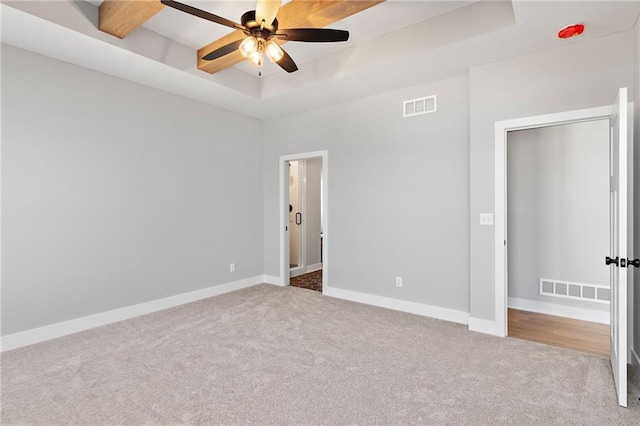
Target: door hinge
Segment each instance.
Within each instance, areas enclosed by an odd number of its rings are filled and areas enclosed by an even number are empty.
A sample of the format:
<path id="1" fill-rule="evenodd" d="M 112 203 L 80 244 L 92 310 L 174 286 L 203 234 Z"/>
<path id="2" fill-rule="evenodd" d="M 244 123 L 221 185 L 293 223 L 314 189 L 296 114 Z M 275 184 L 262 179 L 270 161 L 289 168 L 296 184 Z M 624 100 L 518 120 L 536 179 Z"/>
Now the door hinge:
<path id="1" fill-rule="evenodd" d="M 606 265 L 615 264 L 617 267 L 619 264 L 619 257 L 617 257 L 614 259 L 613 259 L 608 256 L 606 256 L 605 261 Z"/>
<path id="2" fill-rule="evenodd" d="M 640 259 L 636 258 L 637 259 L 627 259 L 628 268 L 634 266 L 632 267 L 640 268 Z"/>

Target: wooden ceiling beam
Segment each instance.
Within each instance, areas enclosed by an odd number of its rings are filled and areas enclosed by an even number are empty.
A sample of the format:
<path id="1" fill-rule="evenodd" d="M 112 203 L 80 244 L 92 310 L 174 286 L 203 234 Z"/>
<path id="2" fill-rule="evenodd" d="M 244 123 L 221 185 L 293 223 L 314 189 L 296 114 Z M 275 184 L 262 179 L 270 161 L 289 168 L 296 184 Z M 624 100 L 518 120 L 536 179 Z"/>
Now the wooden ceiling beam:
<path id="1" fill-rule="evenodd" d="M 279 28 L 303 28 L 308 27 L 321 28 L 348 17 L 383 2 L 384 0 L 293 0 L 280 8 L 277 17 L 279 24 Z M 216 49 L 244 37 L 244 32 L 237 30 L 199 49 L 197 53 L 197 65 L 198 69 L 212 74 L 246 60 L 237 50 L 213 61 L 202 60 L 201 58 Z M 279 41 L 280 45 L 285 41 Z"/>
<path id="2" fill-rule="evenodd" d="M 165 7 L 159 0 L 105 0 L 99 7 L 99 21 L 98 28 L 102 31 L 122 39 L 132 32 Z"/>

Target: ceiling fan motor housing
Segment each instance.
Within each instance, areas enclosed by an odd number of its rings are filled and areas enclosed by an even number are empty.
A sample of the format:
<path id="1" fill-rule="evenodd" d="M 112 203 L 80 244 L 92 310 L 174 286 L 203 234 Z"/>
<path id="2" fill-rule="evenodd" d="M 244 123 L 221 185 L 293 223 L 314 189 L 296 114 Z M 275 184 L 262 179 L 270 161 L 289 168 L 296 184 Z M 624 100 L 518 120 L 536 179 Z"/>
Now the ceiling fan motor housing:
<path id="1" fill-rule="evenodd" d="M 256 21 L 256 14 L 255 10 L 251 10 L 244 13 L 241 18 L 241 24 L 247 28 L 249 34 L 257 38 L 261 38 L 267 40 L 277 31 L 278 27 L 278 22 L 277 18 L 274 18 L 274 21 L 270 24 L 265 23 L 264 27 L 261 28 L 261 24 Z"/>

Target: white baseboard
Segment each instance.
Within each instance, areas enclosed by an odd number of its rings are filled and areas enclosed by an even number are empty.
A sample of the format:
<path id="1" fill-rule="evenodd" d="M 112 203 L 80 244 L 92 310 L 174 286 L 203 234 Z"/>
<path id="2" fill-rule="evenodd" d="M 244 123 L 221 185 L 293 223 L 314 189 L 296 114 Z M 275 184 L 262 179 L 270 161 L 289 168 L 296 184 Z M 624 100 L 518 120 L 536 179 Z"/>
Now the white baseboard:
<path id="1" fill-rule="evenodd" d="M 504 337 L 504 332 L 498 330 L 496 321 L 477 318 L 469 317 L 468 322 L 468 330 L 501 337 Z"/>
<path id="2" fill-rule="evenodd" d="M 508 307 L 510 308 L 532 312 L 569 318 L 605 324 L 610 324 L 610 313 L 607 311 L 601 311 L 567 306 L 524 299 L 508 297 Z"/>
<path id="3" fill-rule="evenodd" d="M 289 271 L 289 273 L 291 278 L 296 277 L 302 275 L 306 273 L 306 268 L 302 267 L 299 267 L 295 268 L 291 268 Z"/>
<path id="4" fill-rule="evenodd" d="M 323 266 L 323 264 L 321 263 L 316 263 L 318 264 L 313 264 L 306 267 L 306 271 L 307 273 L 314 272 L 320 270 L 322 270 Z"/>
<path id="5" fill-rule="evenodd" d="M 268 275 L 263 275 L 263 282 L 268 284 L 280 286 L 284 286 L 284 284 L 280 278 L 281 277 Z"/>
<path id="6" fill-rule="evenodd" d="M 467 324 L 468 318 L 468 313 L 460 311 L 423 304 L 385 297 L 331 287 L 323 289 L 323 295 L 346 300 L 385 308 L 424 316 L 453 322 L 463 324 Z"/>
<path id="7" fill-rule="evenodd" d="M 63 322 L 0 337 L 0 351 L 5 351 L 52 339 L 132 318 L 203 299 L 260 284 L 264 282 L 263 276 L 261 275 L 202 289 L 164 298 L 100 313 Z"/>
<path id="8" fill-rule="evenodd" d="M 323 267 L 322 263 L 318 263 L 312 265 L 299 267 L 290 269 L 290 274 L 291 278 L 299 276 L 322 269 Z"/>

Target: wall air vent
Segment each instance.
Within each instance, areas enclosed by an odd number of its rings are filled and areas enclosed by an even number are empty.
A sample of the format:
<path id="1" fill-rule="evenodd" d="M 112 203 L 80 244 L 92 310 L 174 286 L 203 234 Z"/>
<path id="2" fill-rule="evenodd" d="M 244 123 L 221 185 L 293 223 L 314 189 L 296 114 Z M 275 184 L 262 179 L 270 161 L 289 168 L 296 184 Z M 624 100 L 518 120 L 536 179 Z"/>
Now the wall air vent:
<path id="1" fill-rule="evenodd" d="M 437 111 L 437 98 L 436 94 L 431 96 L 426 97 L 405 101 L 403 103 L 403 117 L 407 117 L 435 112 Z"/>
<path id="2" fill-rule="evenodd" d="M 540 278 L 539 283 L 539 294 L 547 296 L 566 298 L 587 301 L 603 303 L 610 303 L 610 291 L 609 287 L 598 285 L 572 282 Z"/>

